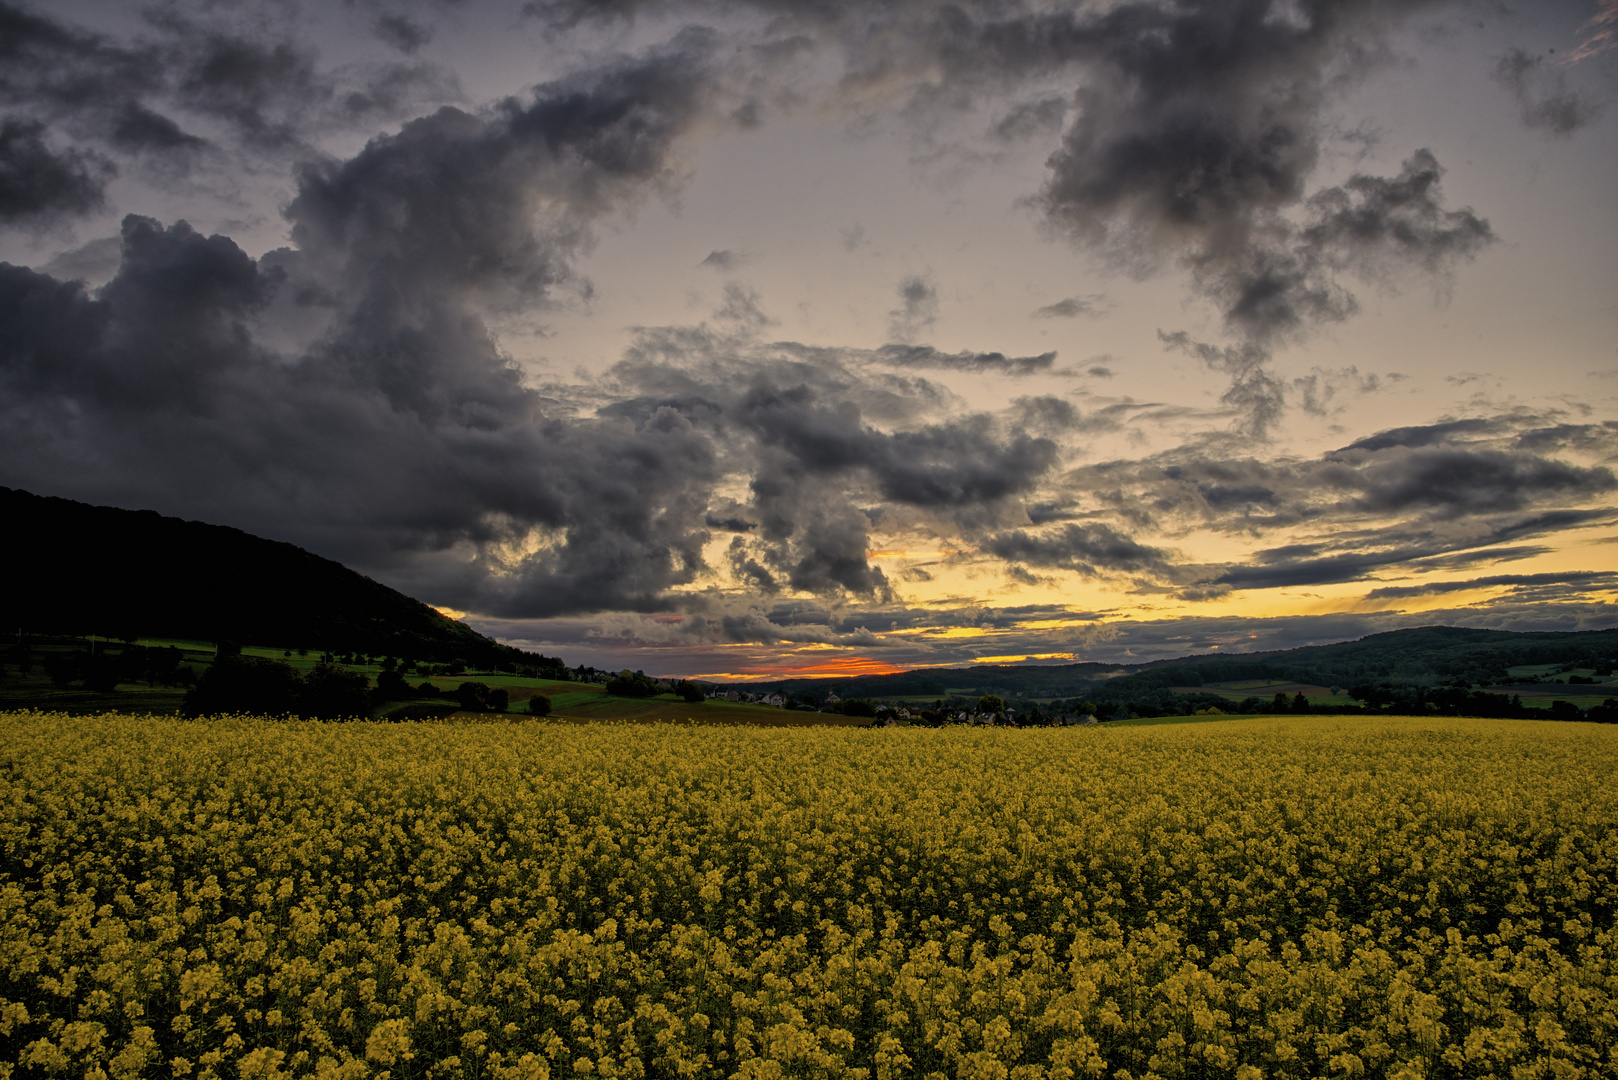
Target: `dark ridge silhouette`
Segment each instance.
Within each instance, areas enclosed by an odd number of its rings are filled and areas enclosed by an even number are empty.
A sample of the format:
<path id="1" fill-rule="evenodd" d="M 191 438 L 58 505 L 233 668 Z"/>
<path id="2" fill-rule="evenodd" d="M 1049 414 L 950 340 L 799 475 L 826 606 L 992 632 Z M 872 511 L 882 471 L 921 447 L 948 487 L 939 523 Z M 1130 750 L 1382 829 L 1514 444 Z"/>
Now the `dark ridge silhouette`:
<path id="1" fill-rule="evenodd" d="M 423 603 L 334 562 L 287 543 L 268 540 L 236 529 L 138 511 L 97 506 L 0 487 L 0 509 L 7 581 L 0 591 L 0 631 L 45 634 L 98 634 L 113 638 L 149 637 L 217 641 L 397 656 L 417 660 L 560 667 L 561 663 L 497 643 Z"/>

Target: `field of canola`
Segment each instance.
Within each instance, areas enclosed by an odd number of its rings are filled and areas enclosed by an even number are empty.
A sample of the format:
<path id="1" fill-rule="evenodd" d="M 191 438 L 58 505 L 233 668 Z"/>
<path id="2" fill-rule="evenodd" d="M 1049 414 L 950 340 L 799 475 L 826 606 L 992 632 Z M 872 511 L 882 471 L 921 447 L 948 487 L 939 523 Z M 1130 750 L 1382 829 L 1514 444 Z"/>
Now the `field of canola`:
<path id="1" fill-rule="evenodd" d="M 0 717 L 0 1075 L 133 1078 L 674 1077 L 1615 1077 L 1618 1036 L 1618 728 L 1527 722 L 1316 717 L 1131 729 L 878 731 L 653 727 L 333 725 L 23 714 Z"/>

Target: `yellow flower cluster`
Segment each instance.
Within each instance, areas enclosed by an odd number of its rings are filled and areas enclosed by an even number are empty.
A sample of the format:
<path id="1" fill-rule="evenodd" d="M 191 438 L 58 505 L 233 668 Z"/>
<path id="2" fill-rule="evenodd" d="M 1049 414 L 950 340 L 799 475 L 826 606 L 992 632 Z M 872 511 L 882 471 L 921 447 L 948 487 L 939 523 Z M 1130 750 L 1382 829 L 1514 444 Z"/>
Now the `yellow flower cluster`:
<path id="1" fill-rule="evenodd" d="M 815 1077 L 1028 1080 L 1038 1077 L 1614 1077 L 1618 1037 L 1618 728 L 1507 721 L 1304 718 L 1145 728 L 1006 731 L 318 724 L 30 714 L 0 715 L 0 1076 L 270 1080 L 281 1078 Z"/>

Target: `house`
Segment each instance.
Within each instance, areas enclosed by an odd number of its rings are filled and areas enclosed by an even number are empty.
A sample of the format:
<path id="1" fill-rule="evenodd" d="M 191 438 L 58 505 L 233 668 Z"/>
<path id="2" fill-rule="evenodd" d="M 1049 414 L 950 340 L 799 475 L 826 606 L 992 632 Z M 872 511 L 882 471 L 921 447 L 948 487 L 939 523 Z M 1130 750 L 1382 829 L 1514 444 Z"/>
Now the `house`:
<path id="1" fill-rule="evenodd" d="M 840 703 L 841 699 L 833 692 L 827 694 L 826 701 L 827 705 L 834 705 Z"/>
<path id="2" fill-rule="evenodd" d="M 762 700 L 764 704 L 774 707 L 781 707 L 785 705 L 785 698 L 780 693 L 771 693 Z"/>

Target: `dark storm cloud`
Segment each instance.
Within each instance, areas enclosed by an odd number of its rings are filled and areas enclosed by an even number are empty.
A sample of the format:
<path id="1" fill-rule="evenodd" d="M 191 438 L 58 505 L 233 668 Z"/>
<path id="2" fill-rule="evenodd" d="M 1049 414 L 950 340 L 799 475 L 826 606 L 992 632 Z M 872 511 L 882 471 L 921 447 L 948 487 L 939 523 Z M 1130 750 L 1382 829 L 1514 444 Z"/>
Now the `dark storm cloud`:
<path id="1" fill-rule="evenodd" d="M 398 13 L 388 13 L 378 17 L 373 26 L 373 31 L 380 40 L 406 54 L 413 54 L 423 46 L 431 42 L 434 33 L 431 27 Z"/>
<path id="2" fill-rule="evenodd" d="M 710 488 L 716 477 L 714 444 L 675 409 L 660 408 L 638 420 L 609 416 L 573 421 L 551 418 L 495 346 L 478 312 L 519 302 L 541 302 L 563 283 L 595 217 L 641 199 L 663 181 L 675 138 L 703 113 L 708 73 L 702 41 L 687 37 L 679 45 L 540 88 L 482 118 L 447 109 L 372 142 L 353 159 L 307 167 L 287 211 L 299 249 L 252 260 L 228 239 L 130 216 L 124 225 L 120 271 L 98 294 L 16 266 L 0 274 L 0 441 L 7 479 L 22 487 L 202 513 L 382 569 L 439 601 L 500 614 L 667 607 L 666 590 L 700 573 Z M 319 314 L 305 351 L 277 354 L 255 336 L 299 309 Z M 325 296 L 319 307 L 299 308 L 292 297 Z M 301 507 L 295 520 L 285 516 L 288 497 Z"/>
<path id="3" fill-rule="evenodd" d="M 132 153 L 153 151 L 167 154 L 200 152 L 208 147 L 207 140 L 184 132 L 175 121 L 148 108 L 141 103 L 132 101 L 126 104 L 111 130 L 109 138 L 112 144 L 119 149 Z"/>
<path id="4" fill-rule="evenodd" d="M 1300 227 L 1278 218 L 1252 230 L 1246 242 L 1232 251 L 1205 249 L 1187 255 L 1198 287 L 1222 306 L 1227 324 L 1243 339 L 1239 344 L 1223 346 L 1194 341 L 1184 332 L 1161 335 L 1166 345 L 1194 356 L 1231 380 L 1221 401 L 1242 416 L 1245 428 L 1262 438 L 1280 418 L 1285 408 L 1286 387 L 1268 368 L 1273 342 L 1300 337 L 1319 324 L 1340 321 L 1357 312 L 1357 300 L 1338 280 L 1344 272 L 1385 282 L 1412 268 L 1439 278 L 1495 240 L 1490 225 L 1470 210 L 1444 210 L 1439 195 L 1440 168 L 1431 153 L 1421 149 L 1394 178 L 1355 175 L 1343 185 L 1322 191 L 1308 201 L 1308 222 Z"/>
<path id="5" fill-rule="evenodd" d="M 1106 462 L 1074 468 L 1060 479 L 1068 499 L 1028 505 L 1031 522 L 1110 518 L 1114 532 L 1135 544 L 1138 529 L 1169 533 L 1198 529 L 1250 533 L 1287 529 L 1298 541 L 1257 551 L 1242 565 L 1196 565 L 1168 556 L 1127 566 L 1143 580 L 1192 598 L 1218 595 L 1232 589 L 1265 589 L 1331 584 L 1360 580 L 1389 568 L 1456 569 L 1541 554 L 1546 547 L 1520 543 L 1528 537 L 1550 537 L 1614 520 L 1610 502 L 1618 484 L 1609 468 L 1574 464 L 1523 447 L 1520 435 L 1533 433 L 1550 447 L 1581 446 L 1605 432 L 1601 425 L 1544 427 L 1533 416 L 1471 419 L 1385 432 L 1312 460 L 1271 461 L 1217 457 L 1193 446 L 1148 460 Z M 983 550 L 998 557 L 1048 566 L 1064 565 L 1059 533 L 1002 533 Z"/>
<path id="6" fill-rule="evenodd" d="M 177 66 L 174 93 L 189 110 L 228 121 L 249 142 L 273 149 L 297 145 L 308 111 L 322 104 L 330 91 L 319 73 L 314 51 L 291 41 L 266 42 L 246 36 L 203 27 L 172 14 L 161 24 L 175 42 L 170 58 Z"/>
<path id="7" fill-rule="evenodd" d="M 291 37 L 267 41 L 259 29 L 207 24 L 169 12 L 151 19 L 166 37 L 162 60 L 173 73 L 167 90 L 180 105 L 196 114 L 224 122 L 246 146 L 263 152 L 306 151 L 309 138 L 328 130 L 376 123 L 393 118 L 422 102 L 447 100 L 459 95 L 454 76 L 424 62 L 359 65 L 340 71 L 322 69 L 317 48 Z"/>
<path id="8" fill-rule="evenodd" d="M 1366 594 L 1366 600 L 1399 599 L 1505 586 L 1510 586 L 1520 591 L 1532 590 L 1538 592 L 1547 586 L 1562 586 L 1574 590 L 1581 590 L 1593 587 L 1610 588 L 1618 583 L 1618 573 L 1599 571 L 1571 571 L 1518 575 L 1496 575 L 1459 581 L 1427 582 L 1417 585 L 1376 588 Z"/>
<path id="9" fill-rule="evenodd" d="M 1496 78 L 1511 90 L 1518 103 L 1521 121 L 1526 125 L 1560 136 L 1566 136 L 1596 119 L 1601 111 L 1599 106 L 1568 86 L 1565 73 L 1544 56 L 1532 55 L 1514 46 L 1498 58 L 1495 71 Z"/>
<path id="10" fill-rule="evenodd" d="M 1414 509 L 1430 510 L 1446 515 L 1496 513 L 1556 499 L 1585 499 L 1613 491 L 1618 485 L 1611 471 L 1600 467 L 1584 467 L 1522 453 L 1452 447 L 1427 447 L 1387 451 L 1362 466 L 1344 486 L 1355 489 L 1355 505 L 1372 513 L 1399 513 Z M 1322 475 L 1329 482 L 1337 476 L 1329 467 Z"/>
<path id="11" fill-rule="evenodd" d="M 1098 463 L 1074 470 L 1063 481 L 1072 490 L 1116 510 L 1132 509 L 1144 524 L 1163 525 L 1194 520 L 1202 526 L 1246 530 L 1258 523 L 1271 528 L 1323 520 L 1391 520 L 1405 515 L 1433 521 L 1459 521 L 1556 503 L 1577 504 L 1609 498 L 1618 485 L 1609 467 L 1573 464 L 1544 453 L 1570 444 L 1585 452 L 1606 428 L 1574 425 L 1559 435 L 1527 418 L 1495 417 L 1460 420 L 1384 431 L 1312 460 L 1271 462 L 1219 456 L 1206 447 L 1186 447 L 1149 460 Z M 1546 446 L 1524 445 L 1520 434 L 1547 441 Z"/>
<path id="12" fill-rule="evenodd" d="M 841 49 L 850 100 L 899 93 L 907 122 L 999 94 L 992 139 L 1061 139 L 1035 203 L 1055 230 L 1096 249 L 1180 266 L 1225 315 L 1231 338 L 1213 345 L 1170 333 L 1163 340 L 1227 375 L 1223 404 L 1256 436 L 1272 429 L 1290 392 L 1324 409 L 1325 390 L 1282 383 L 1269 369 L 1270 348 L 1356 310 L 1344 279 L 1447 273 L 1494 238 L 1486 220 L 1444 203 L 1436 158 L 1418 150 L 1393 177 L 1363 175 L 1310 194 L 1328 99 L 1408 4 L 1315 0 L 1113 4 L 1053 11 L 992 3 L 799 4 L 758 0 L 770 19 L 737 37 L 690 29 L 636 57 L 608 58 L 479 111 L 442 107 L 338 160 L 309 153 L 318 134 L 354 130 L 456 96 L 452 78 L 414 60 L 330 70 L 294 28 L 251 33 L 231 4 L 157 8 L 137 41 L 115 41 L 0 2 L 0 156 L 0 219 L 12 192 L 49 191 L 56 205 L 11 216 L 42 221 L 92 209 L 112 166 L 102 151 L 182 170 L 233 152 L 252 162 L 299 160 L 285 212 L 295 246 L 252 259 L 228 238 L 131 215 L 118 241 L 118 272 L 95 292 L 97 248 L 46 273 L 0 265 L 0 483 L 226 521 L 341 557 L 435 602 L 509 618 L 601 611 L 657 612 L 672 639 L 872 645 L 883 631 L 965 619 L 964 612 L 906 613 L 872 551 L 874 538 L 906 533 L 951 541 L 1027 583 L 1034 568 L 1125 580 L 1142 590 L 1261 588 L 1361 579 L 1384 567 L 1529 551 L 1521 541 L 1608 520 L 1612 473 L 1552 457 L 1612 445 L 1604 426 L 1494 419 L 1387 432 L 1310 461 L 1235 460 L 1234 436 L 1142 462 L 1104 462 L 1062 472 L 1062 440 L 1168 410 L 1124 401 L 1084 414 L 1060 397 L 1023 397 L 999 415 L 973 411 L 926 372 L 1051 373 L 1056 354 L 1023 357 L 912 344 L 939 321 L 939 288 L 924 275 L 899 282 L 889 346 L 860 350 L 761 340 L 770 320 L 751 291 L 731 284 L 709 323 L 640 330 L 624 361 L 593 384 L 536 388 L 501 351 L 488 317 L 534 311 L 590 289 L 574 268 L 599 222 L 680 184 L 682 139 L 727 124 L 746 127 L 770 110 L 771 57 Z M 1309 535 L 1260 552 L 1251 567 L 1192 565 L 1150 538 L 1196 527 L 1253 535 L 1295 527 Z M 427 24 L 367 5 L 376 32 L 408 55 L 426 42 Z M 625 4 L 528 6 L 553 26 L 635 14 Z M 1049 319 L 1100 314 L 1103 297 L 1071 297 L 1033 313 Z M 768 612 L 743 606 L 731 586 L 782 600 Z M 971 624 L 1009 631 L 1018 614 L 973 613 Z M 701 265 L 734 270 L 741 255 L 715 250 Z M 824 608 L 790 605 L 786 592 L 811 593 Z M 875 614 L 826 614 L 854 601 Z"/>
<path id="13" fill-rule="evenodd" d="M 148 48 L 121 46 L 98 34 L 80 30 L 13 4 L 0 3 L 0 93 L 9 103 L 96 113 L 122 108 L 136 96 L 160 87 L 163 76 Z"/>
<path id="14" fill-rule="evenodd" d="M 760 380 L 733 407 L 734 418 L 751 430 L 762 445 L 783 451 L 782 465 L 798 473 L 836 475 L 860 471 L 870 475 L 879 491 L 888 499 L 923 507 L 968 506 L 1001 499 L 1027 490 L 1055 464 L 1056 446 L 1051 441 L 1022 434 L 1000 435 L 989 418 L 981 414 L 928 424 L 913 430 L 885 433 L 865 423 L 856 404 L 846 399 L 828 399 L 806 384 L 785 387 Z"/>
<path id="15" fill-rule="evenodd" d="M 789 342 L 762 343 L 751 320 L 732 320 L 726 329 L 647 329 L 612 373 L 622 399 L 603 410 L 643 415 L 652 407 L 673 407 L 714 436 L 735 471 L 748 478 L 748 499 L 708 519 L 714 528 L 746 524 L 731 543 L 726 556 L 736 578 L 768 592 L 787 587 L 816 593 L 881 598 L 892 591 L 886 575 L 868 560 L 872 529 L 892 513 L 923 521 L 977 521 L 1012 511 L 1014 500 L 1044 482 L 1057 460 L 1056 442 L 1009 419 L 980 414 L 948 415 L 954 403 L 939 399 L 930 384 L 870 371 L 872 364 L 887 366 L 880 352 L 817 348 Z"/>
<path id="16" fill-rule="evenodd" d="M 289 152 L 308 153 L 315 136 L 394 118 L 425 102 L 455 99 L 460 93 L 452 73 L 425 63 L 372 63 L 331 70 L 321 66 L 317 49 L 295 37 L 295 29 L 232 7 L 202 7 L 191 13 L 176 4 L 143 11 L 141 32 L 126 40 L 80 28 L 23 6 L 0 3 L 0 101 L 20 124 L 49 124 L 62 147 L 54 153 L 68 166 L 59 202 L 62 212 L 83 214 L 100 203 L 73 195 L 98 191 L 109 172 L 102 150 L 137 158 L 163 175 L 182 174 L 201 165 L 204 151 L 220 151 L 216 134 L 255 161 Z"/>
<path id="17" fill-rule="evenodd" d="M 136 217 L 125 219 L 119 272 L 100 292 L 9 266 L 0 293 L 5 479 L 24 487 L 195 513 L 302 542 L 359 564 L 437 602 L 508 617 L 606 610 L 670 610 L 673 590 L 709 574 L 703 550 L 716 529 L 736 531 L 728 562 L 753 588 L 886 600 L 893 590 L 868 555 L 872 529 L 890 506 L 930 515 L 979 515 L 1033 489 L 1054 467 L 1057 445 L 984 415 L 936 416 L 937 391 L 922 380 L 860 373 L 876 354 L 756 343 L 766 318 L 746 290 L 730 289 L 713 329 L 647 331 L 594 415 L 554 415 L 499 352 L 479 312 L 538 305 L 574 283 L 572 263 L 597 219 L 666 186 L 679 135 L 711 112 L 710 37 L 693 33 L 671 47 L 543 86 L 480 117 L 447 108 L 374 140 L 352 159 L 307 165 L 286 211 L 297 246 L 253 260 L 228 239 Z M 962 354 L 943 363 L 1037 368 L 1048 361 Z M 746 500 L 715 500 L 715 484 L 738 471 L 749 480 Z M 269 348 L 270 330 L 297 348 Z"/>
<path id="18" fill-rule="evenodd" d="M 37 121 L 7 117 L 0 120 L 0 224 L 46 224 L 64 217 L 80 215 L 104 205 L 104 187 L 117 171 L 111 162 L 100 155 L 80 149 L 53 150 L 46 142 L 44 125 Z"/>
<path id="19" fill-rule="evenodd" d="M 1072 570 L 1091 577 L 1104 572 L 1131 572 L 1164 573 L 1168 568 L 1173 557 L 1163 549 L 1143 545 L 1103 523 L 1087 524 L 1070 523 L 1055 532 L 1039 534 L 1018 530 L 991 536 L 983 543 L 984 550 L 1007 562 Z"/>
<path id="20" fill-rule="evenodd" d="M 1197 578 L 1192 591 L 1207 587 L 1243 589 L 1315 586 L 1362 580 L 1382 570 L 1398 567 L 1408 570 L 1498 562 L 1520 556 L 1523 549 L 1503 546 L 1525 537 L 1547 535 L 1614 520 L 1611 510 L 1559 511 L 1522 518 L 1480 522 L 1472 528 L 1446 530 L 1417 526 L 1390 525 L 1317 543 L 1294 544 L 1255 552 L 1248 565 L 1225 567 L 1215 575 Z"/>
<path id="21" fill-rule="evenodd" d="M 1618 456 L 1618 421 L 1608 421 L 1597 424 L 1558 424 L 1526 430 L 1517 436 L 1516 445 L 1521 449 L 1539 453 L 1570 450 L 1599 455 L 1607 459 Z"/>

